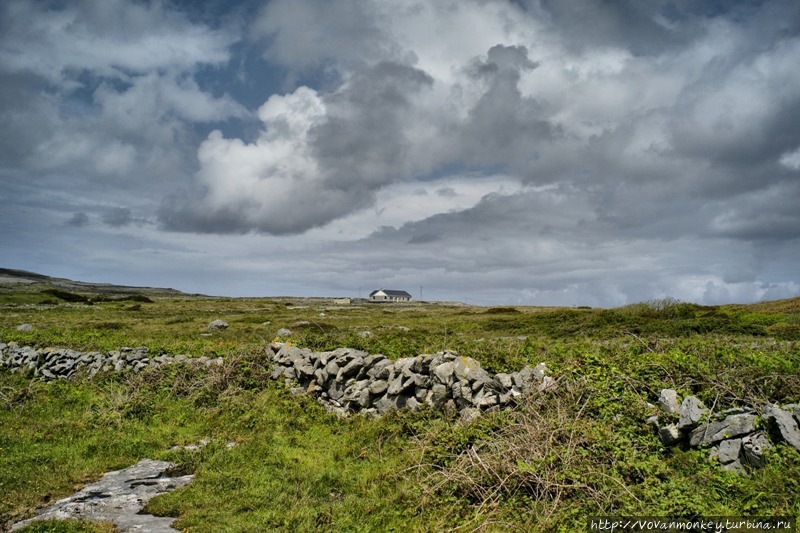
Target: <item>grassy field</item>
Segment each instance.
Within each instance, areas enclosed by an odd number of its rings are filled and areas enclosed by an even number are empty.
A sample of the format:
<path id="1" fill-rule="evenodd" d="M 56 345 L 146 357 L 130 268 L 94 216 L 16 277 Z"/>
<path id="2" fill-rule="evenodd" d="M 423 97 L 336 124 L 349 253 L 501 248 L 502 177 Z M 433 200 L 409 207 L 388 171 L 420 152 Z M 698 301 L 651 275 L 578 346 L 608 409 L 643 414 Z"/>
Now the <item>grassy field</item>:
<path id="1" fill-rule="evenodd" d="M 768 401 L 788 403 L 800 401 L 800 299 L 743 306 L 701 307 L 665 299 L 610 310 L 518 307 L 486 308 L 452 304 L 338 305 L 326 299 L 231 299 L 181 295 L 171 292 L 99 289 L 91 286 L 56 287 L 46 279 L 32 283 L 0 284 L 0 339 L 38 347 L 57 346 L 83 350 L 110 350 L 125 346 L 147 346 L 152 353 L 225 356 L 225 365 L 201 370 L 188 366 L 152 369 L 128 378 L 113 375 L 48 384 L 0 371 L 0 527 L 5 527 L 109 470 L 126 467 L 145 457 L 172 460 L 197 477 L 191 485 L 150 501 L 149 512 L 178 518 L 177 527 L 189 531 L 474 531 L 571 531 L 584 528 L 588 517 L 610 514 L 685 517 L 710 516 L 800 516 L 800 454 L 782 444 L 771 450 L 767 467 L 744 477 L 724 472 L 708 458 L 708 450 L 664 449 L 645 422 L 662 387 L 695 394 L 716 410 Z M 283 327 L 293 331 L 285 340 L 318 350 L 349 346 L 396 358 L 449 348 L 476 359 L 491 372 L 510 371 L 545 361 L 560 384 L 557 393 L 528 397 L 513 411 L 488 413 L 470 424 L 437 412 L 398 412 L 373 421 L 360 416 L 338 419 L 307 397 L 290 395 L 282 384 L 271 382 L 264 347 Z M 41 526 L 37 531 L 104 531 L 103 527 L 77 523 Z M 205 440 L 211 444 L 197 451 L 170 451 L 171 447 Z M 206 329 L 214 318 L 230 323 L 225 332 Z M 17 331 L 22 323 L 33 324 L 33 332 Z"/>

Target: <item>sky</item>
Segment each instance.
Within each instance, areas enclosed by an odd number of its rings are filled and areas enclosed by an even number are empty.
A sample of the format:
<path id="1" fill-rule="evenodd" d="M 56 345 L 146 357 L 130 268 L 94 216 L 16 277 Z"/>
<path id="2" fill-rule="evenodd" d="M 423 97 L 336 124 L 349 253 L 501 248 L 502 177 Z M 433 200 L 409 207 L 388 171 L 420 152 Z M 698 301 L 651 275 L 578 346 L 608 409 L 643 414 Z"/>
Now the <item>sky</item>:
<path id="1" fill-rule="evenodd" d="M 85 281 L 162 287 L 225 296 L 365 296 L 376 288 L 407 290 L 416 298 L 485 304 L 613 307 L 667 297 L 702 304 L 742 303 L 800 296 L 800 4 L 795 0 L 570 0 L 205 0 L 2 0 L 0 14 L 0 266 Z"/>

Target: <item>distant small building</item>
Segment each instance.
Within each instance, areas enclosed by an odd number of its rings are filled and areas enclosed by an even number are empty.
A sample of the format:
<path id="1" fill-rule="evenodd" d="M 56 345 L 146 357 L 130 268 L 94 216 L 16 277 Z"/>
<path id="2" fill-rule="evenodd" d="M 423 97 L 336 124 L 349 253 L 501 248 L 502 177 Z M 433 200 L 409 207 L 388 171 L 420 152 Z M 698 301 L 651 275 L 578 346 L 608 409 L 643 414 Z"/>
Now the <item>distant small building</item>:
<path id="1" fill-rule="evenodd" d="M 408 292 L 400 290 L 379 289 L 370 293 L 369 298 L 370 301 L 392 301 L 397 302 L 406 301 L 410 301 L 412 297 Z"/>

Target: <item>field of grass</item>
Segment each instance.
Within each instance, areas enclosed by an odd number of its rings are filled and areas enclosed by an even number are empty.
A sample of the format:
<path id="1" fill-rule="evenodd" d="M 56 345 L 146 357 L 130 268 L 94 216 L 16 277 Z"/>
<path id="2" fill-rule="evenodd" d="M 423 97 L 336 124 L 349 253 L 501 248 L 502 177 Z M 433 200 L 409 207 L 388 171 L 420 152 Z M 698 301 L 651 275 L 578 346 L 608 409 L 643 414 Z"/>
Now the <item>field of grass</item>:
<path id="1" fill-rule="evenodd" d="M 147 511 L 179 518 L 175 526 L 190 531 L 516 531 L 582 530 L 591 515 L 689 516 L 800 516 L 800 453 L 781 444 L 769 452 L 768 466 L 744 478 L 725 472 L 708 459 L 708 450 L 664 449 L 645 421 L 662 387 L 695 394 L 716 410 L 771 401 L 784 403 L 800 401 L 800 299 L 744 306 L 701 307 L 665 299 L 610 310 L 512 307 L 495 308 L 419 303 L 404 305 L 337 305 L 325 299 L 232 299 L 183 296 L 149 290 L 144 298 L 74 289 L 57 294 L 46 282 L 0 286 L 0 341 L 88 350 L 110 350 L 125 346 L 147 346 L 152 353 L 224 356 L 225 365 L 201 370 L 187 365 L 147 370 L 129 378 L 113 375 L 55 383 L 33 382 L 24 376 L 0 371 L 0 529 L 31 515 L 33 510 L 68 494 L 104 472 L 128 466 L 145 457 L 170 460 L 197 477 L 190 485 L 150 501 Z M 264 347 L 282 327 L 290 329 L 292 343 L 319 350 L 348 346 L 396 358 L 449 348 L 476 359 L 491 372 L 510 371 L 545 361 L 559 382 L 558 392 L 527 397 L 513 411 L 488 413 L 468 424 L 453 415 L 427 411 L 394 413 L 379 419 L 335 417 L 307 397 L 289 394 L 283 384 L 271 382 Z M 170 451 L 171 447 L 205 440 L 211 444 L 197 451 Z M 76 523 L 36 531 L 82 531 L 88 525 Z M 214 318 L 230 324 L 224 332 L 206 329 Z M 22 323 L 33 324 L 33 332 L 17 331 Z"/>

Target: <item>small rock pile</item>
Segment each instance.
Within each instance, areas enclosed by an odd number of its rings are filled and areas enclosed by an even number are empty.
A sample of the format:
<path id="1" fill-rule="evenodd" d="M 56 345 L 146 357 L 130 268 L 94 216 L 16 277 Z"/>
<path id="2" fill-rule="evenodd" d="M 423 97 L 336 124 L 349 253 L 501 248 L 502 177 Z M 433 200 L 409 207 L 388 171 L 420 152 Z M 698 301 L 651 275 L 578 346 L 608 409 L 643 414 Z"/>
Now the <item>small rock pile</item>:
<path id="1" fill-rule="evenodd" d="M 99 372 L 130 372 L 137 373 L 151 365 L 164 365 L 185 362 L 191 362 L 208 366 L 214 364 L 221 365 L 223 361 L 222 357 L 213 359 L 208 357 L 190 358 L 183 355 L 161 355 L 150 358 L 147 347 L 125 347 L 105 353 L 99 352 L 82 352 L 61 348 L 46 348 L 38 350 L 28 346 L 21 346 L 12 342 L 7 344 L 0 342 L 0 368 L 5 368 L 13 372 L 24 372 L 48 381 L 58 379 L 71 379 L 80 371 L 86 372 L 91 378 Z"/>
<path id="2" fill-rule="evenodd" d="M 274 365 L 272 378 L 284 379 L 289 386 L 295 385 L 292 392 L 313 394 L 323 406 L 342 415 L 358 412 L 373 414 L 382 414 L 394 409 L 405 408 L 415 409 L 427 405 L 440 409 L 459 411 L 465 416 L 477 415 L 482 409 L 511 407 L 516 398 L 536 389 L 543 391 L 555 388 L 556 384 L 552 377 L 546 375 L 547 367 L 543 362 L 533 368 L 527 366 L 518 372 L 491 375 L 472 358 L 458 356 L 450 351 L 420 355 L 393 361 L 382 355 L 373 355 L 354 349 L 342 348 L 329 352 L 314 352 L 283 343 L 272 343 L 271 348 Z"/>
<path id="3" fill-rule="evenodd" d="M 745 467 L 760 467 L 764 465 L 764 454 L 778 441 L 784 441 L 800 452 L 800 405 L 794 404 L 782 406 L 768 404 L 762 408 L 733 408 L 713 415 L 696 396 L 686 396 L 681 403 L 676 391 L 672 389 L 662 389 L 658 402 L 662 417 L 672 421 L 664 426 L 659 422 L 659 415 L 653 415 L 648 420 L 656 429 L 663 445 L 669 447 L 685 443 L 692 447 L 710 447 L 710 458 L 718 460 L 724 470 L 746 472 Z"/>

